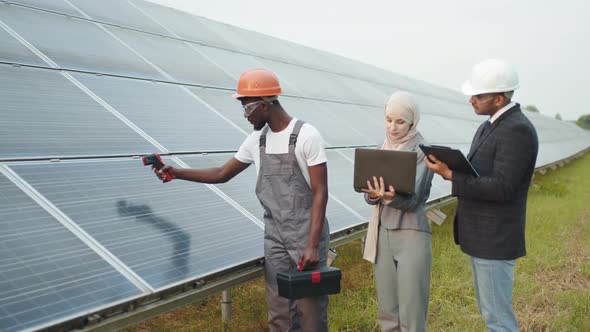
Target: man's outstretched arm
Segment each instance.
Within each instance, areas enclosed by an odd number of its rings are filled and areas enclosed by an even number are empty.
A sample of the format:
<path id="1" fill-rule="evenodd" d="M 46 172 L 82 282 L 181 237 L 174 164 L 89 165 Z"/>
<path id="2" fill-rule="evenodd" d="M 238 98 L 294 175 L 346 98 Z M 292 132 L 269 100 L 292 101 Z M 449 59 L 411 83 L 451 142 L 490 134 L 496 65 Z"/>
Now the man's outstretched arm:
<path id="1" fill-rule="evenodd" d="M 153 170 L 160 179 L 165 179 L 165 172 L 168 172 L 173 179 L 177 178 L 178 179 L 203 183 L 225 183 L 247 168 L 251 164 L 241 162 L 235 158 L 232 158 L 223 165 L 218 167 L 202 169 L 182 168 L 177 168 L 170 165 L 167 165 L 160 170 Z"/>

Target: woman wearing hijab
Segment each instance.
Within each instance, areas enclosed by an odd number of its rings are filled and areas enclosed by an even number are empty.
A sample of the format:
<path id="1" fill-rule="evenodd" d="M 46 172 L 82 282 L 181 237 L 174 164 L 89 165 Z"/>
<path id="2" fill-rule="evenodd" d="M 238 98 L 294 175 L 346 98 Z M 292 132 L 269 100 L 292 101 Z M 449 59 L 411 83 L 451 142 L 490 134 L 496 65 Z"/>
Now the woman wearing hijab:
<path id="1" fill-rule="evenodd" d="M 431 228 L 426 216 L 425 204 L 429 195 L 433 173 L 429 171 L 424 162 L 424 155 L 419 146 L 424 140 L 417 128 L 420 119 L 417 104 L 410 93 L 399 91 L 390 96 L 385 107 L 385 125 L 386 137 L 382 149 L 386 150 L 413 151 L 417 153 L 417 163 L 415 193 L 410 195 L 396 193 L 394 187 L 385 188 L 382 177 L 377 174 L 372 181 L 367 181 L 367 189 L 364 190 L 367 203 L 375 206 L 369 225 L 363 258 L 374 263 L 378 304 L 378 320 L 383 331 L 426 331 L 427 310 L 429 299 L 430 275 L 432 259 L 431 238 Z"/>

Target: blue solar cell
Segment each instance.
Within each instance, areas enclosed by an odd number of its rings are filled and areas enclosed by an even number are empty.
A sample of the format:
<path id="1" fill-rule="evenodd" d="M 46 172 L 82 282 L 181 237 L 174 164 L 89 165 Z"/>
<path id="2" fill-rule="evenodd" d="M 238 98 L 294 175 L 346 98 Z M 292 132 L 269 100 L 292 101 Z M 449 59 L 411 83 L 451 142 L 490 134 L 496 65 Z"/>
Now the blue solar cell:
<path id="1" fill-rule="evenodd" d="M 123 26 L 147 32 L 168 35 L 170 34 L 161 26 L 143 13 L 132 2 L 116 0 L 103 0 L 99 1 L 91 0 L 68 0 L 75 6 L 92 19 L 101 22 Z"/>
<path id="2" fill-rule="evenodd" d="M 25 39 L 62 68 L 90 71 L 156 79 L 163 79 L 159 73 L 121 43 L 101 29 L 94 23 L 87 21 L 18 6 L 4 6 L 0 12 L 0 19 Z M 38 27 L 43 27 L 42 31 Z"/>
<path id="3" fill-rule="evenodd" d="M 255 191 L 257 179 L 256 170 L 254 164 L 228 183 L 215 185 L 221 190 L 261 221 L 263 220 L 263 210 L 256 196 Z M 357 225 L 362 222 L 361 218 L 353 213 L 347 210 L 338 202 L 333 199 L 329 199 L 326 212 L 326 216 L 329 222 L 330 230 L 332 233 Z M 183 156 L 181 159 L 193 168 L 207 168 L 220 166 L 234 156 L 231 154 L 215 155 Z M 327 165 L 330 167 L 330 160 Z"/>
<path id="4" fill-rule="evenodd" d="M 81 74 L 72 75 L 119 112 L 170 151 L 203 151 L 236 150 L 247 135 L 231 123 L 225 120 L 217 113 L 208 108 L 183 87 L 168 84 L 122 78 Z M 239 104 L 235 99 L 229 98 L 229 101 L 234 103 L 236 112 L 241 114 Z M 248 122 L 242 117 L 239 122 Z"/>
<path id="5" fill-rule="evenodd" d="M 24 64 L 41 65 L 47 65 L 43 60 L 28 49 L 19 41 L 3 29 L 0 29 L 0 61 L 4 62 Z M 0 10 L 2 8 L 0 3 Z"/>
<path id="6" fill-rule="evenodd" d="M 152 145 L 56 71 L 24 67 L 15 68 L 8 65 L 0 65 L 0 114 L 2 118 L 0 125 L 0 158 L 55 157 L 124 154 L 146 153 L 155 149 Z"/>
<path id="7" fill-rule="evenodd" d="M 223 184 L 215 184 L 218 188 L 244 208 L 260 221 L 263 222 L 263 209 L 255 193 L 255 189 L 257 180 L 256 167 L 252 165 L 228 182 Z M 180 159 L 192 168 L 204 168 L 219 167 L 232 158 L 234 154 L 208 154 L 210 155 L 187 156 L 182 156 Z"/>
<path id="8" fill-rule="evenodd" d="M 204 85 L 227 88 L 235 88 L 238 81 L 225 72 L 210 59 L 201 54 L 199 45 L 173 39 L 120 28 L 108 27 L 108 30 L 112 32 L 129 46 L 139 53 L 149 61 L 161 69 L 178 82 Z"/>
<path id="9" fill-rule="evenodd" d="M 45 0 L 10 0 L 11 3 L 19 4 L 36 8 L 53 11 L 69 15 L 76 16 L 80 15 L 78 11 L 77 11 L 71 6 L 62 0 L 53 0 L 49 1 Z"/>
<path id="10" fill-rule="evenodd" d="M 204 185 L 177 180 L 162 185 L 148 167 L 144 167 L 140 160 L 117 161 L 67 162 L 44 164 L 25 164 L 12 166 L 15 171 L 95 239 L 154 288 L 159 289 L 207 275 L 262 256 L 262 229 Z"/>
<path id="11" fill-rule="evenodd" d="M 345 115 L 348 111 L 348 107 L 344 105 L 298 98 L 285 97 L 281 97 L 280 102 L 288 113 L 295 117 L 311 124 L 317 128 L 328 146 L 342 146 L 357 145 L 374 144 L 374 138 L 371 138 L 371 132 L 362 132 L 355 129 L 355 122 L 350 121 L 350 116 Z M 358 109 L 356 109 L 359 116 L 363 113 Z"/>
<path id="12" fill-rule="evenodd" d="M 328 150 L 327 153 L 328 158 L 329 190 L 339 200 L 354 210 L 358 214 L 364 218 L 369 219 L 373 206 L 371 206 L 366 203 L 362 194 L 355 192 L 353 188 L 354 160 L 340 154 L 340 152 L 336 150 Z"/>
<path id="13" fill-rule="evenodd" d="M 54 320 L 59 321 L 97 308 L 140 295 L 141 291 L 98 255 L 5 177 L 0 173 L 0 331 L 13 331 L 38 327 L 46 322 Z"/>
<path id="14" fill-rule="evenodd" d="M 157 22 L 171 31 L 180 38 L 209 45 L 234 49 L 231 42 L 226 40 L 217 34 L 215 29 L 210 29 L 209 24 L 211 20 L 167 7 L 146 1 L 133 1 L 134 5 Z"/>

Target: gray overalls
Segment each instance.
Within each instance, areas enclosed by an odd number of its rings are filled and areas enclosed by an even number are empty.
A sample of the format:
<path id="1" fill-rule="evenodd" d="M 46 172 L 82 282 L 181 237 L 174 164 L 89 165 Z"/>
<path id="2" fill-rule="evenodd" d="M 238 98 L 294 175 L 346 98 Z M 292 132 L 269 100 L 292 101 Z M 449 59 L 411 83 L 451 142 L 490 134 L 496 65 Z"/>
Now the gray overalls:
<path id="1" fill-rule="evenodd" d="M 296 269 L 298 260 L 302 255 L 308 239 L 311 225 L 312 192 L 296 160 L 295 147 L 298 135 L 304 122 L 298 120 L 295 125 L 289 141 L 288 154 L 266 154 L 266 136 L 269 126 L 265 127 L 261 134 L 259 143 L 260 155 L 260 166 L 256 189 L 256 194 L 265 210 L 264 217 L 265 228 L 264 245 L 266 289 L 269 320 L 270 331 L 327 331 L 327 312 L 328 296 L 313 297 L 296 300 L 291 300 L 278 296 L 276 272 L 284 272 Z M 329 229 L 327 220 L 325 220 L 319 246 L 320 267 L 326 265 L 329 235 Z"/>

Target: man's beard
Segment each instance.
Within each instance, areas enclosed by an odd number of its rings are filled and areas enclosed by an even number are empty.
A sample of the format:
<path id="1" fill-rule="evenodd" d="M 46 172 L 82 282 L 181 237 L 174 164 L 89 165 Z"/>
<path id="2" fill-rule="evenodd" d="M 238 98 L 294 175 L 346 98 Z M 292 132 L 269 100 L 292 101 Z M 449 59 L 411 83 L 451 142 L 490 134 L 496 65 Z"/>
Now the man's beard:
<path id="1" fill-rule="evenodd" d="M 253 128 L 255 131 L 259 131 L 263 129 L 267 122 L 266 121 L 262 121 L 258 123 L 254 125 L 253 124 Z"/>

